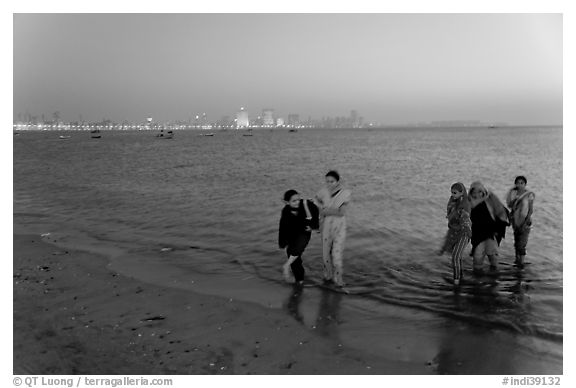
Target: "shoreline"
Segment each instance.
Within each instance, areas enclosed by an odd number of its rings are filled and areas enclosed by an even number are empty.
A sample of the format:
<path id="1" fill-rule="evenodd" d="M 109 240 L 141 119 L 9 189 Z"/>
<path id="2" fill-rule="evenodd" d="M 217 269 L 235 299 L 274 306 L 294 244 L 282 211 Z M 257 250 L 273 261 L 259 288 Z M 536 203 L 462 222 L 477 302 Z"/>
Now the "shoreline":
<path id="1" fill-rule="evenodd" d="M 380 356 L 352 349 L 307 329 L 283 311 L 248 303 L 171 288 L 160 287 L 129 278 L 108 269 L 106 257 L 75 250 L 63 250 L 42 240 L 38 235 L 14 234 L 14 349 L 13 368 L 15 374 L 422 374 L 435 373 L 431 366 L 417 362 L 388 360 Z"/>
<path id="2" fill-rule="evenodd" d="M 40 237 L 38 225 L 14 223 L 14 373 L 28 374 L 385 374 L 562 374 L 562 361 L 532 351 L 533 339 L 520 338 L 505 331 L 479 328 L 432 314 L 392 305 L 386 306 L 379 317 L 369 314 L 369 301 L 311 288 L 295 293 L 292 288 L 254 279 L 247 283 L 233 276 L 194 276 L 194 283 L 173 268 L 151 267 L 134 255 L 126 256 L 105 243 L 83 245 L 70 236 L 53 241 L 59 235 Z M 109 354 L 118 354 L 117 358 L 110 360 Z"/>

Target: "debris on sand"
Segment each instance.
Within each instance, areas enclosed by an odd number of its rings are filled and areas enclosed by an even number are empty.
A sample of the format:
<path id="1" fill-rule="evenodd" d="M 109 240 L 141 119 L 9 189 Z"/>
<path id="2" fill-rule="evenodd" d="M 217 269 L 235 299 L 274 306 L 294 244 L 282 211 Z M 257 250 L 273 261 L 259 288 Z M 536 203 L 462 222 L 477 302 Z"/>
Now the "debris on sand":
<path id="1" fill-rule="evenodd" d="M 143 322 L 153 321 L 157 321 L 166 319 L 167 318 L 161 315 L 156 315 L 158 316 L 155 316 L 147 318 L 140 320 Z"/>

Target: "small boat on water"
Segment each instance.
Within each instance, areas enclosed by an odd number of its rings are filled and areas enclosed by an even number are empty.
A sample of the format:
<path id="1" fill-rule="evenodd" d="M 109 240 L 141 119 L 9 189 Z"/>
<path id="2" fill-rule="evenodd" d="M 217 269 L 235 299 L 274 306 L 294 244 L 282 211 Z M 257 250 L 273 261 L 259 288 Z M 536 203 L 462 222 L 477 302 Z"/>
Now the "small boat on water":
<path id="1" fill-rule="evenodd" d="M 165 133 L 163 129 L 159 133 L 155 135 L 158 138 L 167 139 L 171 139 L 175 136 L 174 135 L 172 130 L 169 130 L 166 132 Z"/>
<path id="2" fill-rule="evenodd" d="M 207 134 L 203 134 L 202 136 L 214 136 L 214 133 L 205 133 Z"/>
<path id="3" fill-rule="evenodd" d="M 297 132 L 298 130 L 294 128 L 290 129 L 289 128 L 289 132 Z"/>
<path id="4" fill-rule="evenodd" d="M 91 138 L 97 139 L 101 138 L 100 130 L 98 129 L 93 129 L 95 130 L 91 130 Z"/>
<path id="5" fill-rule="evenodd" d="M 61 140 L 67 140 L 71 138 L 71 136 L 67 135 L 60 135 L 59 138 Z"/>
<path id="6" fill-rule="evenodd" d="M 248 129 L 246 132 L 246 133 L 243 134 L 243 136 L 253 136 L 252 131 L 252 129 Z"/>

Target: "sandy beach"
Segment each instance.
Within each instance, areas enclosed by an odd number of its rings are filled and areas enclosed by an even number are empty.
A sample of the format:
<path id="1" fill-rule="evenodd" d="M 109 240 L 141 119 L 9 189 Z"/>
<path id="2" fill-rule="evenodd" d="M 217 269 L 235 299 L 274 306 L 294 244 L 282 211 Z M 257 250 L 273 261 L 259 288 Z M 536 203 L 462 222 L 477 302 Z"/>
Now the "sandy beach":
<path id="1" fill-rule="evenodd" d="M 125 276 L 111 269 L 105 256 L 55 245 L 57 241 L 35 234 L 14 234 L 14 351 L 13 366 L 15 374 L 403 374 L 449 374 L 562 373 L 562 361 L 532 354 L 529 349 L 533 343 L 522 344 L 510 333 L 454 324 L 447 327 L 445 323 L 430 320 L 426 326 L 416 325 L 393 305 L 380 321 L 372 321 L 346 307 L 346 298 L 332 292 L 319 294 L 305 288 L 309 298 L 300 305 L 301 294 L 292 294 L 280 309 L 226 297 L 200 294 L 187 289 L 163 287 Z M 316 323 L 308 324 L 309 306 L 320 301 L 320 309 Z M 220 294 L 226 293 L 226 284 L 221 284 Z"/>
<path id="2" fill-rule="evenodd" d="M 125 277 L 108 269 L 106 258 L 91 253 L 68 250 L 48 243 L 38 235 L 18 235 L 14 234 L 14 374 L 413 374 L 436 373 L 427 363 L 396 361 L 348 348 L 328 338 L 316 334 L 289 317 L 284 311 L 219 297 L 201 295 L 182 290 L 158 287 Z"/>

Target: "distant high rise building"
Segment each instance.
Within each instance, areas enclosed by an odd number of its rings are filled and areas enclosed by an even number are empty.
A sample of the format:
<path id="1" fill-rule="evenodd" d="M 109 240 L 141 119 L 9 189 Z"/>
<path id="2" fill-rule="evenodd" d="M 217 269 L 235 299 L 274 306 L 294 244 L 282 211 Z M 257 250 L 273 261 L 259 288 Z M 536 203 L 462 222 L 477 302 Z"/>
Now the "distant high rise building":
<path id="1" fill-rule="evenodd" d="M 358 123 L 358 114 L 356 110 L 351 110 L 350 119 L 350 125 L 352 128 L 356 128 L 359 126 Z"/>
<path id="2" fill-rule="evenodd" d="M 287 118 L 288 124 L 290 126 L 298 126 L 300 123 L 299 115 L 297 114 L 289 114 Z"/>
<path id="3" fill-rule="evenodd" d="M 242 107 L 238 113 L 237 111 L 236 118 L 236 127 L 239 128 L 244 128 L 249 127 L 249 116 L 247 111 Z"/>
<path id="4" fill-rule="evenodd" d="M 274 109 L 269 109 L 263 109 L 262 118 L 262 124 L 265 126 L 274 126 Z"/>
<path id="5" fill-rule="evenodd" d="M 276 126 L 281 127 L 279 126 L 284 126 L 284 119 L 282 118 L 278 118 L 276 122 Z"/>

